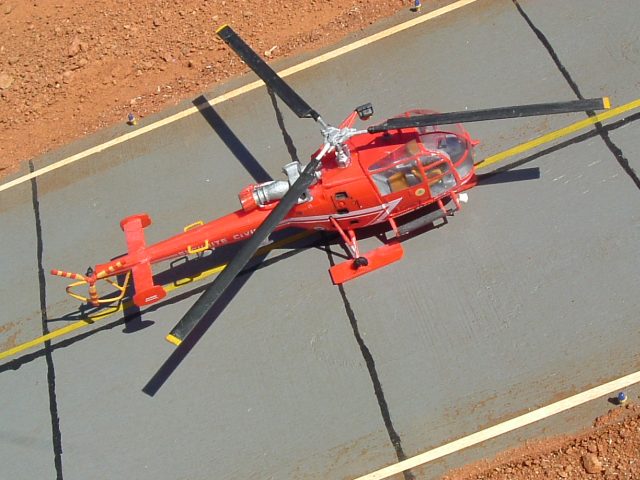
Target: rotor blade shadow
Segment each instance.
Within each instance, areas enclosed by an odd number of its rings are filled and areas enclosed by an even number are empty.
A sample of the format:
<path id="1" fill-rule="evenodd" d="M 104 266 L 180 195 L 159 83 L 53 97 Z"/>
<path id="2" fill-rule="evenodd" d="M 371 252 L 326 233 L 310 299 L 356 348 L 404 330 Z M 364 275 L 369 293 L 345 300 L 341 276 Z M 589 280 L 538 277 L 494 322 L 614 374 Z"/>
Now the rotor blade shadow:
<path id="1" fill-rule="evenodd" d="M 540 170 L 537 166 L 532 168 L 526 168 L 515 170 L 507 170 L 495 173 L 481 174 L 477 174 L 478 182 L 478 186 L 482 186 L 494 184 L 506 183 L 520 181 L 540 179 Z"/>
<path id="2" fill-rule="evenodd" d="M 269 174 L 260 164 L 233 132 L 210 104 L 205 96 L 201 95 L 192 102 L 198 109 L 201 114 L 233 154 L 257 183 L 261 183 L 273 180 Z"/>
<path id="3" fill-rule="evenodd" d="M 201 338 L 222 313 L 253 274 L 256 270 L 251 270 L 237 276 L 226 291 L 222 295 L 203 319 L 184 340 L 171 354 L 149 381 L 142 389 L 143 392 L 152 397 L 156 394 Z M 253 263 L 257 262 L 259 264 L 265 259 L 266 254 L 255 258 Z"/>
<path id="4" fill-rule="evenodd" d="M 287 150 L 292 160 L 298 163 L 300 163 L 296 148 L 291 137 L 288 132 L 285 125 L 283 116 L 281 111 L 279 108 L 276 96 L 271 88 L 266 88 L 271 100 L 275 113 L 277 122 L 282 134 L 284 142 L 287 148 Z"/>

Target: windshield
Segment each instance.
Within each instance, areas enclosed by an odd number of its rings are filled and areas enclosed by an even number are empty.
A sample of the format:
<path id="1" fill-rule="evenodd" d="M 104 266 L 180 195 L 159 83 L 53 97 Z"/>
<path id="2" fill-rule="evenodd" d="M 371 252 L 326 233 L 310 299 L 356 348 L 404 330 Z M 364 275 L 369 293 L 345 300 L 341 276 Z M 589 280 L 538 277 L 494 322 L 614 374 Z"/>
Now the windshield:
<path id="1" fill-rule="evenodd" d="M 384 157 L 380 160 L 374 163 L 369 166 L 369 171 L 374 171 L 384 169 L 391 167 L 394 163 L 398 163 L 408 159 L 417 154 L 422 152 L 417 140 L 412 140 L 404 144 Z"/>
<path id="2" fill-rule="evenodd" d="M 472 172 L 473 163 L 472 148 L 467 134 L 460 124 L 420 127 L 416 129 L 418 134 L 414 139 L 401 145 L 370 165 L 368 171 L 380 194 L 386 195 L 421 184 L 428 186 L 432 196 L 436 197 L 447 193 Z M 407 117 L 435 113 L 427 110 L 413 110 L 402 115 Z"/>

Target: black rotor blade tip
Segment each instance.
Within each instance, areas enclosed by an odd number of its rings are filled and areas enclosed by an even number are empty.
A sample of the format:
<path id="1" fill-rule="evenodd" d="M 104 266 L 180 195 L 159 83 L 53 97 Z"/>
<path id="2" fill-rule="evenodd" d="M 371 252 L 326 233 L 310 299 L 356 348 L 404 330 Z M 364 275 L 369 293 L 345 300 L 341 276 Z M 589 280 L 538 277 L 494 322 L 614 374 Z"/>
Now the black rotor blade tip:
<path id="1" fill-rule="evenodd" d="M 268 88 L 275 92 L 299 118 L 312 118 L 316 121 L 320 115 L 287 84 L 255 51 L 228 25 L 223 25 L 216 30 L 217 35 L 224 40 L 231 49 L 264 81 Z"/>

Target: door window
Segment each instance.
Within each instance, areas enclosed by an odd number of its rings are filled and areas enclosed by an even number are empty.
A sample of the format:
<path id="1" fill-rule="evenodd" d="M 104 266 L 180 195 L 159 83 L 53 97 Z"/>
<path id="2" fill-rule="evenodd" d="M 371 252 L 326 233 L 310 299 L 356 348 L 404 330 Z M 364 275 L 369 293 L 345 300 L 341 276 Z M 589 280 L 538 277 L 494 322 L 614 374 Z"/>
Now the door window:
<path id="1" fill-rule="evenodd" d="M 390 168 L 377 172 L 372 175 L 373 180 L 381 195 L 386 195 L 403 190 L 422 183 L 424 179 L 423 174 L 418 166 L 418 162 L 414 159 L 409 161 L 397 163 Z"/>

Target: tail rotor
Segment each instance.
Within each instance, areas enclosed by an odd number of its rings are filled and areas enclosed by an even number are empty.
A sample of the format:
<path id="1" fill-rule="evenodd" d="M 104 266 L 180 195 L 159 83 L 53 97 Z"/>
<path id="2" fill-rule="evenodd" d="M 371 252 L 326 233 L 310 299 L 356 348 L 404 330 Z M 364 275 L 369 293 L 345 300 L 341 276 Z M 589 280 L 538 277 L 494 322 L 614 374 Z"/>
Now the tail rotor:
<path id="1" fill-rule="evenodd" d="M 52 275 L 68 278 L 76 281 L 67 286 L 66 291 L 69 296 L 82 302 L 98 307 L 102 305 L 121 301 L 124 296 L 128 286 L 130 278 L 130 271 L 126 273 L 125 277 L 121 285 L 117 280 L 113 280 L 106 276 L 112 273 L 107 270 L 102 270 L 96 274 L 90 266 L 85 275 L 54 269 L 50 270 Z M 113 295 L 100 297 L 97 290 L 96 284 L 99 280 L 103 280 L 116 289 Z M 87 284 L 88 296 L 78 293 L 77 289 Z"/>

